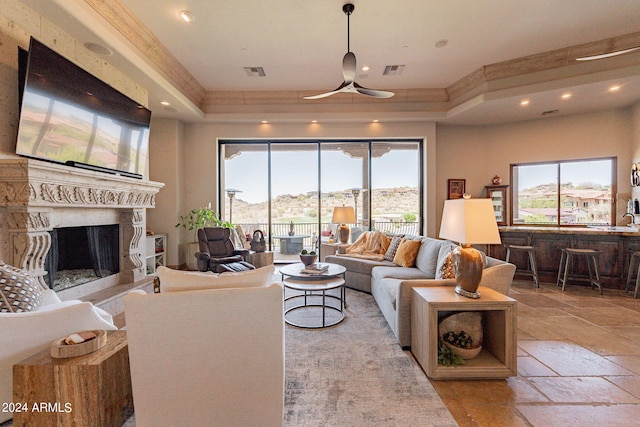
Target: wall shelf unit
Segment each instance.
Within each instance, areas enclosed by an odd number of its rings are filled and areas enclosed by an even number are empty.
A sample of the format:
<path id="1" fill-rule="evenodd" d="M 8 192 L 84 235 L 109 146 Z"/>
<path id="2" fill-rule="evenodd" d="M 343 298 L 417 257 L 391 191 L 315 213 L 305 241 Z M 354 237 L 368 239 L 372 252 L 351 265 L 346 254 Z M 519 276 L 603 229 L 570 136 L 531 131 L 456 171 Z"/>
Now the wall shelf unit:
<path id="1" fill-rule="evenodd" d="M 167 238 L 167 234 L 155 234 L 146 237 L 146 274 L 151 275 L 155 274 L 157 267 L 161 265 L 166 267 L 166 258 Z"/>

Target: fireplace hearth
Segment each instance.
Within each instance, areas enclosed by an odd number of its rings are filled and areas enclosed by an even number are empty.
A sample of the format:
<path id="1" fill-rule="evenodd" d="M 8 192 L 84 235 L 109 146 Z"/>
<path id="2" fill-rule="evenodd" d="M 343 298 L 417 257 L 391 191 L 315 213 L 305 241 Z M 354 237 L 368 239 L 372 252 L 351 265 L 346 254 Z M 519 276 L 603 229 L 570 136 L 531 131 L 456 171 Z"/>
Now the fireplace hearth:
<path id="1" fill-rule="evenodd" d="M 146 222 L 146 209 L 155 207 L 155 195 L 165 184 L 84 170 L 33 159 L 21 158 L 0 158 L 0 259 L 27 271 L 37 279 L 43 288 L 49 288 L 47 259 L 54 239 L 51 233 L 57 229 L 84 227 L 93 228 L 104 225 L 117 227 L 117 268 L 98 267 L 94 264 L 80 266 L 72 265 L 58 268 L 57 272 L 67 269 L 76 274 L 75 270 L 94 270 L 95 276 L 107 274 L 101 270 L 117 271 L 116 273 L 92 282 L 112 286 L 140 281 L 145 277 L 144 253 Z M 70 246 L 72 260 L 84 260 L 91 255 L 80 254 L 73 242 Z M 83 294 L 74 290 L 87 288 L 87 292 L 91 292 L 92 286 L 85 285 L 74 288 L 70 298 L 82 298 Z"/>

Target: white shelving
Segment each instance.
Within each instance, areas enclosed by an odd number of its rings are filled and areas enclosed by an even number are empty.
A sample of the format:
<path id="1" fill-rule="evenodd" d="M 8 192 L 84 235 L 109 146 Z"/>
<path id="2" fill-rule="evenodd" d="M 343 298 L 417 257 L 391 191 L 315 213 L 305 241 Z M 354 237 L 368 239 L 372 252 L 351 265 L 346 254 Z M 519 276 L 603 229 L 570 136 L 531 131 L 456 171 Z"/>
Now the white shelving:
<path id="1" fill-rule="evenodd" d="M 146 237 L 146 274 L 149 275 L 155 274 L 157 267 L 161 265 L 166 266 L 166 255 L 167 234 L 156 234 Z"/>

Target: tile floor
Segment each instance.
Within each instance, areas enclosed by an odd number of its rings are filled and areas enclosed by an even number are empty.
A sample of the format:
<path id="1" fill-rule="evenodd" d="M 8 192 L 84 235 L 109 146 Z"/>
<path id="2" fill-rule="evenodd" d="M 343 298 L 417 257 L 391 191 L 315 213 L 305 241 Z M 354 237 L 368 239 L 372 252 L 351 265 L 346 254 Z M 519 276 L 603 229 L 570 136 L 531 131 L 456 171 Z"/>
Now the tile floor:
<path id="1" fill-rule="evenodd" d="M 605 426 L 621 426 L 640 425 L 640 301 L 621 291 L 605 289 L 603 296 L 585 286 L 568 286 L 563 293 L 552 284 L 544 283 L 536 290 L 531 281 L 515 280 L 509 295 L 518 301 L 518 376 L 504 380 L 430 381 L 460 426 Z"/>

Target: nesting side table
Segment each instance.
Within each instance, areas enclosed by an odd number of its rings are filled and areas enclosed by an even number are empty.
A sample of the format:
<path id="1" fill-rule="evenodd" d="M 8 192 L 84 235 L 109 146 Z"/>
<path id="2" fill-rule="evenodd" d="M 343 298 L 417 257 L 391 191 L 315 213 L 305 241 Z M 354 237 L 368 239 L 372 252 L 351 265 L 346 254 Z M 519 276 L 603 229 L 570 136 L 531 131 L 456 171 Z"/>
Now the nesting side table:
<path id="1" fill-rule="evenodd" d="M 516 301 L 487 287 L 480 286 L 478 290 L 482 296 L 478 299 L 472 299 L 456 294 L 452 287 L 443 286 L 413 288 L 411 318 L 411 351 L 427 375 L 433 379 L 461 379 L 504 378 L 517 375 L 517 344 Z M 449 314 L 463 311 L 478 311 L 482 313 L 483 331 L 483 348 L 479 355 L 459 366 L 443 366 L 438 364 L 438 345 L 439 341 L 438 328 L 439 321 Z"/>

